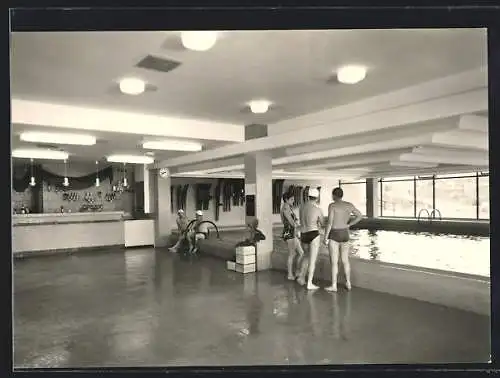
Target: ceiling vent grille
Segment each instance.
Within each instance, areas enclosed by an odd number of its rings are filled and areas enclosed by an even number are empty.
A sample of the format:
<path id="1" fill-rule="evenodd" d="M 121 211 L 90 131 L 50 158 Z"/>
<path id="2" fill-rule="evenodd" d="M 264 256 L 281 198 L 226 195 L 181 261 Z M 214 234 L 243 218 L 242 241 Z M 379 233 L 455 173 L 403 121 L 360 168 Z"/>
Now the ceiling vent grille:
<path id="1" fill-rule="evenodd" d="M 164 73 L 169 72 L 181 65 L 181 63 L 176 61 L 157 57 L 150 55 L 148 55 L 139 62 L 136 66 L 137 67 Z"/>

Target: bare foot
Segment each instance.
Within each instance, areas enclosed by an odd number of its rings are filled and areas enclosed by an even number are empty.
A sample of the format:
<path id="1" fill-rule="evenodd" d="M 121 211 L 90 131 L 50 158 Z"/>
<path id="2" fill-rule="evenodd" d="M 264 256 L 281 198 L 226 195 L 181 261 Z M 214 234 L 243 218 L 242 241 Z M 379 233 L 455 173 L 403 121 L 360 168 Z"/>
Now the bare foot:
<path id="1" fill-rule="evenodd" d="M 177 251 L 175 248 L 171 247 L 167 249 L 169 250 L 169 251 L 173 253 L 176 253 Z"/>
<path id="2" fill-rule="evenodd" d="M 352 286 L 350 282 L 348 281 L 347 280 L 345 287 L 346 285 L 346 289 L 349 290 L 353 289 L 352 288 Z"/>
<path id="3" fill-rule="evenodd" d="M 319 289 L 319 287 L 311 283 L 308 283 L 307 286 L 307 290 L 314 290 Z"/>
<path id="4" fill-rule="evenodd" d="M 304 286 L 306 283 L 304 278 L 299 277 L 297 280 L 298 283 L 302 286 Z"/>
<path id="5" fill-rule="evenodd" d="M 294 281 L 295 279 L 296 278 L 292 275 L 288 275 L 287 279 L 291 281 Z"/>
<path id="6" fill-rule="evenodd" d="M 336 285 L 332 285 L 327 287 L 326 286 L 325 290 L 331 292 L 337 292 L 337 287 Z"/>

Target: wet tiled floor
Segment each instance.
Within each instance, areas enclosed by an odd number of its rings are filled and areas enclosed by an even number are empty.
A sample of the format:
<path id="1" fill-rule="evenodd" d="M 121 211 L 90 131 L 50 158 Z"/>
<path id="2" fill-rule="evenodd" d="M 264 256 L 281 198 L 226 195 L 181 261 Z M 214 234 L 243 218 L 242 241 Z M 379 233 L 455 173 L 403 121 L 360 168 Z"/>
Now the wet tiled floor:
<path id="1" fill-rule="evenodd" d="M 327 293 L 323 289 L 310 294 L 295 283 L 286 281 L 283 273 L 271 271 L 245 275 L 227 271 L 223 261 L 206 257 L 189 260 L 165 251 L 150 249 L 137 249 L 125 251 L 100 252 L 38 257 L 14 261 L 14 365 L 20 367 L 183 366 L 307 364 L 485 362 L 489 359 L 490 321 L 488 317 L 405 298 L 355 288 L 352 292 Z"/>

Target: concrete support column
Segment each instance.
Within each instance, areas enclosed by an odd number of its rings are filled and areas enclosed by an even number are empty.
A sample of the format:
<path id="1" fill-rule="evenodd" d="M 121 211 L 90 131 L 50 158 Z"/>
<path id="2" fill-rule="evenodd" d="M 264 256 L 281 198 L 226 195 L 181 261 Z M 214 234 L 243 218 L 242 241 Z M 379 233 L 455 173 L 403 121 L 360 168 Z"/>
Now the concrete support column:
<path id="1" fill-rule="evenodd" d="M 149 180 L 150 178 L 150 186 L 150 206 L 154 209 L 155 219 L 155 247 L 163 247 L 167 245 L 169 237 L 171 233 L 171 223 L 172 219 L 171 206 L 171 194 L 170 190 L 171 184 L 171 180 L 170 176 L 164 177 L 160 177 L 158 170 L 150 170 Z"/>
<path id="2" fill-rule="evenodd" d="M 272 157 L 270 152 L 264 151 L 245 155 L 245 193 L 247 197 L 247 209 L 246 220 L 247 222 L 256 217 L 259 221 L 259 229 L 266 235 L 266 240 L 259 242 L 257 250 L 257 270 L 266 270 L 271 268 L 271 253 L 273 252 L 272 201 Z M 245 127 L 245 139 L 247 140 L 267 136 L 267 125 L 249 125 Z"/>
<path id="3" fill-rule="evenodd" d="M 370 178 L 366 180 L 366 214 L 368 218 L 374 218 L 379 216 L 380 214 L 379 192 L 380 186 L 378 179 L 374 178 Z"/>

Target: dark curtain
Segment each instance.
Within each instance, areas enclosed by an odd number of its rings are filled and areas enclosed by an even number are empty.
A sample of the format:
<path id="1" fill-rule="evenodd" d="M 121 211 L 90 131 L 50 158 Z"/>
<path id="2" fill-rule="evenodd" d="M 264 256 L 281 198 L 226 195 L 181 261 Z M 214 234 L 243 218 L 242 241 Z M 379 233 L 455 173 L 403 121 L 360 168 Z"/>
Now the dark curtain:
<path id="1" fill-rule="evenodd" d="M 97 175 L 101 181 L 108 179 L 113 183 L 113 170 L 112 165 L 97 172 L 83 176 L 77 177 L 68 177 L 70 186 L 66 187 L 62 186 L 64 176 L 55 174 L 44 169 L 39 165 L 34 165 L 34 175 L 38 186 L 39 185 L 44 182 L 53 187 L 63 190 L 81 190 L 89 188 L 95 185 Z M 19 166 L 15 166 L 13 170 L 13 187 L 16 192 L 24 192 L 29 186 L 29 184 L 31 175 L 30 164 Z"/>

